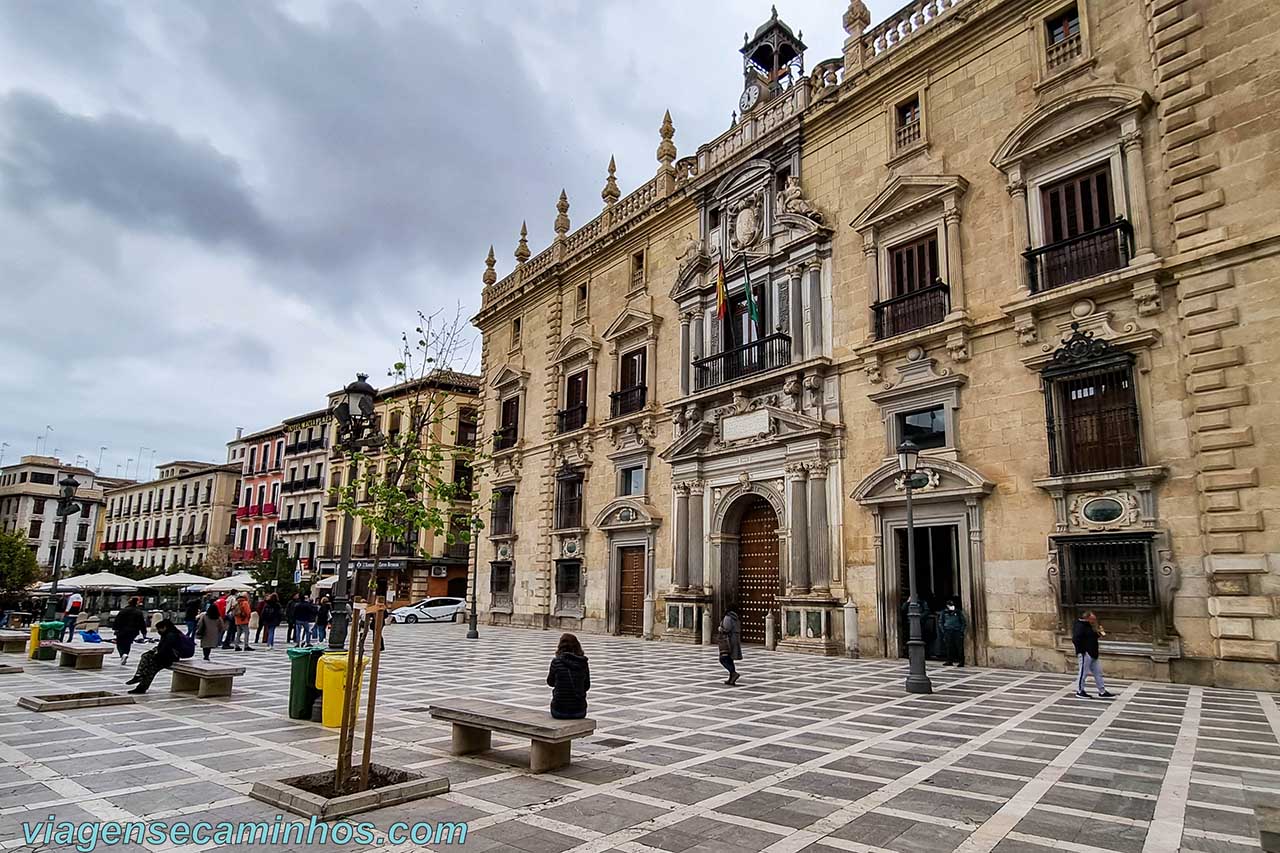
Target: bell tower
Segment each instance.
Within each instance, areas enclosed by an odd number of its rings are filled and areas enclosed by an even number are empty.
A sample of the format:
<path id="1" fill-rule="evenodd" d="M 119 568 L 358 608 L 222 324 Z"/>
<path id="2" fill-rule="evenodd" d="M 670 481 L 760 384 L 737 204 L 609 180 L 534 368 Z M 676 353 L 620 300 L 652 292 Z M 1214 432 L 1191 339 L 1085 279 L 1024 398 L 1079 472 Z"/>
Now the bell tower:
<path id="1" fill-rule="evenodd" d="M 744 36 L 744 43 L 741 49 L 744 59 L 744 92 L 739 105 L 744 114 L 758 103 L 770 100 L 788 87 L 793 74 L 802 75 L 804 70 L 803 57 L 805 46 L 802 40 L 802 33 L 798 36 L 786 23 L 779 19 L 775 5 L 769 20 L 760 26 L 752 37 Z"/>

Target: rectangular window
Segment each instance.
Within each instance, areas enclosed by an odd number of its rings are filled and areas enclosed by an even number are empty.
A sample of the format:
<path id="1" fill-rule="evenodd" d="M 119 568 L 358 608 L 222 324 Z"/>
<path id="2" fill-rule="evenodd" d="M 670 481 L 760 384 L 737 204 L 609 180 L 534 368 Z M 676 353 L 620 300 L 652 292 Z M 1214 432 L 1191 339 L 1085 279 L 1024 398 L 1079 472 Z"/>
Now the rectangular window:
<path id="1" fill-rule="evenodd" d="M 912 412 L 902 413 L 897 416 L 900 440 L 910 439 L 920 449 L 931 449 L 945 447 L 947 442 L 944 407 L 940 405 L 926 409 Z"/>
<path id="2" fill-rule="evenodd" d="M 643 347 L 621 355 L 619 366 L 619 390 L 611 394 L 611 417 L 620 417 L 640 411 L 645 405 L 647 398 L 647 374 L 646 369 L 647 351 Z"/>
<path id="3" fill-rule="evenodd" d="M 556 560 L 556 592 L 558 596 L 571 596 L 575 598 L 580 595 L 581 587 L 581 560 Z"/>
<path id="4" fill-rule="evenodd" d="M 642 288 L 645 283 L 645 251 L 642 250 L 633 254 L 632 258 L 630 283 L 633 290 Z"/>
<path id="5" fill-rule="evenodd" d="M 920 101 L 917 95 L 898 105 L 895 110 L 895 144 L 900 149 L 905 148 L 919 141 L 921 137 L 921 122 Z"/>
<path id="6" fill-rule="evenodd" d="M 250 448 L 248 459 L 247 472 L 252 472 L 255 466 L 256 458 L 256 448 Z"/>
<path id="7" fill-rule="evenodd" d="M 1108 365 L 1055 377 L 1049 380 L 1047 405 L 1052 474 L 1057 475 L 1136 467 L 1142 464 L 1137 401 L 1130 363 Z"/>
<path id="8" fill-rule="evenodd" d="M 588 296 L 588 288 L 586 284 L 582 283 L 577 286 L 575 296 L 575 317 L 580 318 L 585 317 L 587 312 Z"/>
<path id="9" fill-rule="evenodd" d="M 45 507 L 46 500 L 43 498 L 33 499 L 33 514 L 38 515 L 44 515 Z"/>
<path id="10" fill-rule="evenodd" d="M 949 288 L 942 282 L 937 234 L 931 231 L 928 235 L 891 247 L 888 252 L 889 275 L 888 288 L 889 296 L 873 305 L 877 339 L 885 339 L 941 322 L 949 310 Z"/>
<path id="11" fill-rule="evenodd" d="M 765 308 L 763 300 L 763 291 L 759 285 L 753 285 L 752 294 L 756 304 L 758 322 L 752 322 L 745 290 L 729 298 L 726 320 L 726 340 L 723 346 L 727 349 L 732 349 L 763 338 L 765 323 Z"/>
<path id="12" fill-rule="evenodd" d="M 1082 54 L 1083 46 L 1078 9 L 1074 4 L 1045 20 L 1047 53 L 1046 57 L 1048 69 L 1051 71 L 1068 65 Z"/>
<path id="13" fill-rule="evenodd" d="M 938 245 L 936 233 L 891 248 L 889 252 L 891 271 L 891 296 L 903 296 L 923 289 L 931 285 L 940 278 L 940 270 L 938 258 Z"/>
<path id="14" fill-rule="evenodd" d="M 521 318 L 512 318 L 511 325 L 511 348 L 514 349 L 519 347 L 521 343 Z"/>
<path id="15" fill-rule="evenodd" d="M 36 539 L 40 537 L 42 528 L 42 521 L 38 520 L 34 520 L 30 522 L 29 533 L 29 538 Z"/>
<path id="16" fill-rule="evenodd" d="M 465 447 L 474 447 L 477 439 L 477 414 L 475 409 L 459 409 L 459 422 L 457 440 L 457 445 Z"/>
<path id="17" fill-rule="evenodd" d="M 515 446 L 518 434 L 520 399 L 518 395 L 503 399 L 500 408 L 500 427 L 495 433 L 495 450 L 503 450 Z"/>
<path id="18" fill-rule="evenodd" d="M 586 424 L 587 408 L 587 371 L 581 371 L 566 378 L 565 408 L 558 413 L 558 432 L 567 432 L 582 428 Z"/>
<path id="19" fill-rule="evenodd" d="M 513 531 L 514 507 L 514 488 L 495 489 L 492 507 L 490 527 L 491 535 L 510 535 Z"/>
<path id="20" fill-rule="evenodd" d="M 467 461 L 459 459 L 454 461 L 453 476 L 453 484 L 458 488 L 457 499 L 466 499 L 471 493 L 474 481 L 474 475 L 472 467 Z"/>
<path id="21" fill-rule="evenodd" d="M 556 529 L 573 529 L 582 527 L 583 476 L 580 474 L 558 475 L 557 483 L 555 513 L 555 523 Z"/>
<path id="22" fill-rule="evenodd" d="M 55 475 L 49 473 L 33 472 L 30 477 L 31 483 L 46 485 L 55 485 Z"/>
<path id="23" fill-rule="evenodd" d="M 1146 538 L 1098 537 L 1087 539 L 1074 539 L 1060 543 L 1060 557 L 1064 570 L 1064 603 L 1074 609 L 1097 608 L 1152 608 L 1155 604 L 1151 555 L 1151 540 Z"/>
<path id="24" fill-rule="evenodd" d="M 1106 273 L 1125 266 L 1130 253 L 1129 238 L 1132 229 L 1126 221 L 1117 218 L 1110 183 L 1110 165 L 1104 163 L 1040 188 L 1040 195 L 1045 245 L 1028 253 L 1033 289 L 1038 292 Z"/>
<path id="25" fill-rule="evenodd" d="M 496 597 L 505 597 L 509 601 L 512 593 L 513 577 L 512 564 L 508 561 L 496 561 L 491 563 L 490 591 Z"/>
<path id="26" fill-rule="evenodd" d="M 619 474 L 619 496 L 641 496 L 645 494 L 645 471 L 644 466 L 632 466 L 620 469 Z"/>

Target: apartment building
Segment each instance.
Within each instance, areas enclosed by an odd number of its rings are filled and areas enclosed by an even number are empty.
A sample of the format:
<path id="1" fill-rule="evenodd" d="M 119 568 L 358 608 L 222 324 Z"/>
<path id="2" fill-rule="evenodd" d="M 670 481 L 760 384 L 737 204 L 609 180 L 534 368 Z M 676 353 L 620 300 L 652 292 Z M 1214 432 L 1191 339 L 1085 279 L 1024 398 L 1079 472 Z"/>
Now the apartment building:
<path id="1" fill-rule="evenodd" d="M 103 506 L 103 490 L 93 472 L 85 468 L 65 464 L 55 457 L 36 455 L 22 456 L 18 463 L 0 468 L 0 528 L 8 533 L 24 532 L 41 568 L 51 569 L 55 562 L 65 569 L 83 562 L 93 551 L 95 534 Z M 80 485 L 75 495 L 82 511 L 64 519 L 57 515 L 57 504 L 60 493 L 59 483 L 69 475 L 74 476 Z M 65 541 L 63 537 L 64 524 L 68 525 Z"/>
<path id="2" fill-rule="evenodd" d="M 237 437 L 228 443 L 228 464 L 239 465 L 241 470 L 240 496 L 235 512 L 237 522 L 231 556 L 232 565 L 243 566 L 268 560 L 274 544 L 280 513 L 286 436 L 284 424 L 278 424 L 245 436 L 237 430 Z"/>
<path id="3" fill-rule="evenodd" d="M 284 448 L 284 477 L 280 490 L 282 498 L 275 536 L 285 544 L 294 567 L 300 571 L 303 579 L 309 580 L 314 574 L 321 541 L 322 511 L 327 481 L 325 477 L 329 442 L 328 433 L 330 416 L 327 410 L 320 410 L 284 420 L 286 438 Z"/>

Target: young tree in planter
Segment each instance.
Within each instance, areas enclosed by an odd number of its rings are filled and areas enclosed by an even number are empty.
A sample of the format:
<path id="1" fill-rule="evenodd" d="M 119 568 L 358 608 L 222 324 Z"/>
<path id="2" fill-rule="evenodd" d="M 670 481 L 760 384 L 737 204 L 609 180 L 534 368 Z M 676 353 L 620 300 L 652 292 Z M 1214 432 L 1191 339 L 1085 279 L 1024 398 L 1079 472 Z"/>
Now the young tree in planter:
<path id="1" fill-rule="evenodd" d="M 348 707 L 344 709 L 335 781 L 335 794 L 347 788 L 352 766 L 356 696 L 354 688 L 360 672 L 365 637 L 372 631 L 373 642 L 361 768 L 355 791 L 368 788 L 382 628 L 386 602 L 375 593 L 378 575 L 383 556 L 418 556 L 421 532 L 428 532 L 428 539 L 444 536 L 448 543 L 469 542 L 482 525 L 476 505 L 474 472 L 480 464 L 476 448 L 457 444 L 460 403 L 464 405 L 479 389 L 479 378 L 456 372 L 448 366 L 467 362 L 471 343 L 464 337 L 467 327 L 459 312 L 451 318 L 420 314 L 414 337 L 403 335 L 401 358 L 388 372 L 389 386 L 379 392 L 377 404 L 387 415 L 378 447 L 353 453 L 349 463 L 357 474 L 346 477 L 346 484 L 333 488 L 340 509 L 358 519 L 369 537 L 373 561 L 369 589 L 352 591 L 369 601 L 359 639 L 353 626 L 347 680 Z M 454 461 L 466 460 L 473 475 L 454 482 Z"/>

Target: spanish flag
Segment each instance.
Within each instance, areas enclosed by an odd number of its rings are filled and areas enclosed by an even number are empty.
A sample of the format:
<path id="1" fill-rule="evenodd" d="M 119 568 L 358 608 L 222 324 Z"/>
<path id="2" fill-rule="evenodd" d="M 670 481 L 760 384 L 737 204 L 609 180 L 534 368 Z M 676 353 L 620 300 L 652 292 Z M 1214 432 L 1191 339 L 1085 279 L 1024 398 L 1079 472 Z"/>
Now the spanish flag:
<path id="1" fill-rule="evenodd" d="M 725 280 L 723 258 L 721 257 L 718 266 L 718 273 L 716 290 L 717 294 L 717 318 L 722 320 L 727 316 L 728 306 L 728 298 Z"/>

